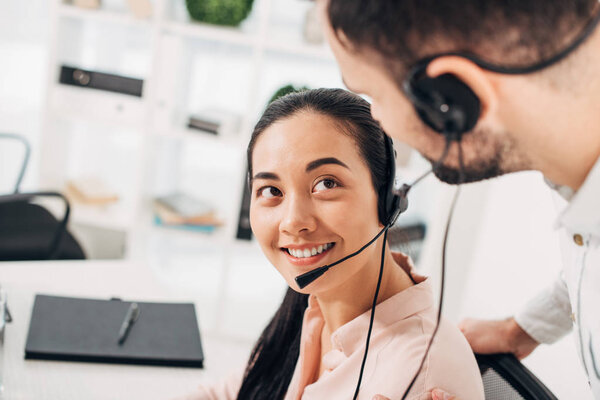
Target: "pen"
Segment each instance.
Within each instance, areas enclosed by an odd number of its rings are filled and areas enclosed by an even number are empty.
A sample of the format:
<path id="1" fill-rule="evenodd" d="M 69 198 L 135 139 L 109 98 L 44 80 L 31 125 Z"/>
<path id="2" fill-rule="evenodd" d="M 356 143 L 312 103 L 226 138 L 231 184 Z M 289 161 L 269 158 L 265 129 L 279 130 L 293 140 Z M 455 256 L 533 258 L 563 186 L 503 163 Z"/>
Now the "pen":
<path id="1" fill-rule="evenodd" d="M 133 302 L 130 306 L 128 310 L 124 320 L 120 327 L 119 334 L 118 344 L 122 345 L 125 341 L 131 328 L 138 318 L 140 313 L 140 311 L 137 303 Z"/>

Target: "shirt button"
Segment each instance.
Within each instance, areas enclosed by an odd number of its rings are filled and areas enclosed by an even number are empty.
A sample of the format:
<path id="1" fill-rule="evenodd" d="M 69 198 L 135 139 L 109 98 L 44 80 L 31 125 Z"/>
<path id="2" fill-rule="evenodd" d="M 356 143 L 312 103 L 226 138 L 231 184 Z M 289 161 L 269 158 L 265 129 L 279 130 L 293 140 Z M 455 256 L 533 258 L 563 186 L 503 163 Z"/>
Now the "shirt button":
<path id="1" fill-rule="evenodd" d="M 575 322 L 576 324 L 576 317 L 574 313 L 571 313 L 571 318 L 574 324 Z"/>
<path id="2" fill-rule="evenodd" d="M 573 237 L 574 242 L 579 246 L 583 246 L 583 237 L 579 234 L 575 234 Z"/>

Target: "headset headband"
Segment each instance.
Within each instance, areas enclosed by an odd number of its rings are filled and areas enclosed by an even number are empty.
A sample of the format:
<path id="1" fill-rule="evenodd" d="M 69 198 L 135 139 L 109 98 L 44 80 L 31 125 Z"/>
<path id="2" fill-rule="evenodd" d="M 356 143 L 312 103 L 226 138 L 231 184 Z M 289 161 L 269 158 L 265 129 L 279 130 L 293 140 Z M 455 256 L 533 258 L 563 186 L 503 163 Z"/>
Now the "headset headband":
<path id="1" fill-rule="evenodd" d="M 502 74 L 515 75 L 522 75 L 537 72 L 550 66 L 562 60 L 575 50 L 591 36 L 600 21 L 600 12 L 596 12 L 596 14 L 583 28 L 579 35 L 566 47 L 547 59 L 541 61 L 529 66 L 521 67 L 510 67 L 498 65 L 481 59 L 477 56 L 468 52 L 452 52 L 440 53 L 426 57 L 418 61 L 416 65 L 426 65 L 437 58 L 445 56 L 458 56 L 469 60 L 485 70 Z"/>

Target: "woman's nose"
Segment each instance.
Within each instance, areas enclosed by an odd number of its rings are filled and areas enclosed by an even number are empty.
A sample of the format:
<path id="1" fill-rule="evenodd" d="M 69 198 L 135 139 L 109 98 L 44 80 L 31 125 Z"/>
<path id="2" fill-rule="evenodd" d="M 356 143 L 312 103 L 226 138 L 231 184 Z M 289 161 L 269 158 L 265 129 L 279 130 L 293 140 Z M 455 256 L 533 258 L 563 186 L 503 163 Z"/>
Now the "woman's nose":
<path id="1" fill-rule="evenodd" d="M 280 231 L 290 234 L 295 235 L 305 232 L 306 233 L 314 231 L 316 228 L 316 218 L 310 200 L 297 197 L 288 197 L 283 213 L 280 224 Z"/>

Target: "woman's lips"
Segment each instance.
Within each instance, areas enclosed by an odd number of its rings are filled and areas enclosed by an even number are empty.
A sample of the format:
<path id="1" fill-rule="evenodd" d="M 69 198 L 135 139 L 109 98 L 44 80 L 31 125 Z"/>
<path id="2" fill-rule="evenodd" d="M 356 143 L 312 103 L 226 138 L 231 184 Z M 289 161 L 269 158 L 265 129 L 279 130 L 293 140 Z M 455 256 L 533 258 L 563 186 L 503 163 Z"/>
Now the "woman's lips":
<path id="1" fill-rule="evenodd" d="M 286 248 L 280 249 L 285 255 L 290 263 L 297 266 L 307 266 L 312 265 L 318 263 L 335 247 L 335 243 L 330 247 L 319 254 L 313 255 L 314 256 L 300 258 L 292 256 Z"/>

